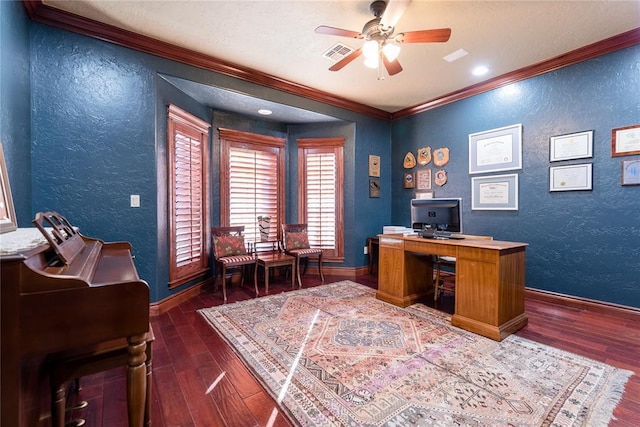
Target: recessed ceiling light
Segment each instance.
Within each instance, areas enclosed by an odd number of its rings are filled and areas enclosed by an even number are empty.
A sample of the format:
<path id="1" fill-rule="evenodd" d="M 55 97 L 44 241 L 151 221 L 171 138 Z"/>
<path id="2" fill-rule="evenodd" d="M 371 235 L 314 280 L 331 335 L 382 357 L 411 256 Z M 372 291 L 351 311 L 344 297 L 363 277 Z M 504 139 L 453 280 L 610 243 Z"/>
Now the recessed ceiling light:
<path id="1" fill-rule="evenodd" d="M 442 58 L 449 62 L 452 62 L 458 59 L 467 55 L 469 53 L 465 50 L 463 49 L 459 49 Z"/>
<path id="2" fill-rule="evenodd" d="M 267 109 L 259 109 L 258 112 L 259 114 L 264 115 L 271 115 L 272 113 L 272 111 Z"/>
<path id="3" fill-rule="evenodd" d="M 481 76 L 487 73 L 488 73 L 489 69 L 485 66 L 477 66 L 472 70 L 472 74 L 476 76 Z"/>

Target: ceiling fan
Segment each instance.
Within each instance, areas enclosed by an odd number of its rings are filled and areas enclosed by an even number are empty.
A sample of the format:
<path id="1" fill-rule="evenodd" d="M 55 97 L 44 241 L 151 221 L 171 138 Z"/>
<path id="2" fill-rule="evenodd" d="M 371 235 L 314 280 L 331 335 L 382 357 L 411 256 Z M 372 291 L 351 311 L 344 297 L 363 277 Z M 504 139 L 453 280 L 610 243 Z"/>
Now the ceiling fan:
<path id="1" fill-rule="evenodd" d="M 384 79 L 384 74 L 379 62 L 382 62 L 388 74 L 392 76 L 404 70 L 397 59 L 400 49 L 400 43 L 421 43 L 444 42 L 449 40 L 451 32 L 450 28 L 423 30 L 394 34 L 395 27 L 407 8 L 411 0 L 389 0 L 388 3 L 382 0 L 377 0 L 372 2 L 369 8 L 375 17 L 365 24 L 361 32 L 354 31 L 328 26 L 319 26 L 315 29 L 315 33 L 362 39 L 366 40 L 362 47 L 354 51 L 328 69 L 332 71 L 338 71 L 364 53 L 366 65 L 371 68 L 378 68 L 378 79 Z"/>

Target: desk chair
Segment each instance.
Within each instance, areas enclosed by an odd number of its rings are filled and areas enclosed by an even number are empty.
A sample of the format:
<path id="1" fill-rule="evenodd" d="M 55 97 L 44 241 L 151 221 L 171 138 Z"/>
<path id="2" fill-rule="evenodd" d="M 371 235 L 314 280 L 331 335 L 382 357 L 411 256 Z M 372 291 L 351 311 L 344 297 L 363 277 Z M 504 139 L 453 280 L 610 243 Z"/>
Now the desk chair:
<path id="1" fill-rule="evenodd" d="M 226 304 L 227 299 L 226 292 L 226 273 L 229 268 L 239 267 L 241 272 L 241 284 L 244 284 L 244 267 L 253 265 L 254 277 L 254 287 L 258 297 L 257 273 L 258 263 L 255 251 L 251 248 L 248 251 L 243 237 L 244 226 L 234 226 L 232 227 L 211 227 L 214 257 L 214 261 L 216 266 L 216 271 L 221 270 L 223 293 L 223 299 Z"/>
<path id="2" fill-rule="evenodd" d="M 456 259 L 455 257 L 445 256 L 436 256 L 434 258 L 434 265 L 436 273 L 436 276 L 434 280 L 434 301 L 437 301 L 441 293 L 446 289 L 445 282 L 441 276 L 442 267 L 445 266 L 455 271 Z M 465 238 L 463 239 L 480 240 L 492 240 L 494 239 L 490 236 L 466 235 L 460 234 L 458 235 Z M 454 275 L 454 282 L 451 291 L 455 293 L 455 272 Z"/>
<path id="3" fill-rule="evenodd" d="M 303 258 L 305 261 L 305 268 L 303 274 L 305 274 L 309 259 L 313 258 L 317 259 L 319 274 L 322 283 L 324 283 L 324 278 L 322 268 L 322 259 L 323 251 L 319 248 L 311 248 L 309 244 L 307 229 L 307 224 L 282 224 L 283 238 L 283 246 L 285 253 L 295 257 L 296 261 L 295 266 L 299 289 L 302 287 L 300 268 L 300 263 Z"/>

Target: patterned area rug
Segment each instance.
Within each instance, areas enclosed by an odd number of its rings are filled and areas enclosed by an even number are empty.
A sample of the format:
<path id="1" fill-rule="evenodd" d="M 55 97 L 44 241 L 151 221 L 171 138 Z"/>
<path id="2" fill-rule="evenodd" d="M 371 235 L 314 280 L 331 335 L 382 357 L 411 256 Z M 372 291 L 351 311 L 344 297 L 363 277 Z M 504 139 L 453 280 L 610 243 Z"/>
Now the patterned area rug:
<path id="1" fill-rule="evenodd" d="M 299 290 L 201 310 L 201 314 L 221 333 L 286 412 L 294 424 L 304 426 L 522 426 L 599 426 L 607 424 L 631 373 L 607 365 L 514 336 L 498 342 L 451 326 L 449 316 L 420 304 L 403 309 L 375 299 L 375 290 L 348 280 L 312 288 Z"/>

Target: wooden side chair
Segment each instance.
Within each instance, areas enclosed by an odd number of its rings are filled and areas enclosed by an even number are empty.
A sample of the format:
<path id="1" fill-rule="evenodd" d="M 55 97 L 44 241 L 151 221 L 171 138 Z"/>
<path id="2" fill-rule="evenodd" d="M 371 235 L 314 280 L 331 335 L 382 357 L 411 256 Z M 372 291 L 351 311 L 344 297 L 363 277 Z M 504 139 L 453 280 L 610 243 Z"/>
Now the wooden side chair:
<path id="1" fill-rule="evenodd" d="M 240 268 L 241 274 L 241 284 L 244 284 L 244 271 L 246 266 L 253 265 L 253 272 L 254 286 L 257 296 L 259 295 L 257 281 L 257 274 L 258 260 L 256 254 L 251 248 L 248 250 L 243 237 L 244 226 L 235 226 L 231 227 L 212 227 L 211 230 L 215 265 L 217 270 L 221 272 L 222 279 L 223 297 L 225 304 L 227 300 L 226 289 L 226 273 L 229 268 Z"/>
<path id="2" fill-rule="evenodd" d="M 319 275 L 322 283 L 324 279 L 322 268 L 322 255 L 323 253 L 321 248 L 310 248 L 307 230 L 307 224 L 282 224 L 283 237 L 283 248 L 285 253 L 295 257 L 295 267 L 299 289 L 302 285 L 300 270 L 300 263 L 304 258 L 305 264 L 305 268 L 303 274 L 306 273 L 309 259 L 313 259 L 317 260 Z"/>
<path id="3" fill-rule="evenodd" d="M 454 279 L 453 283 L 449 285 L 451 293 L 455 293 L 455 274 L 456 258 L 448 256 L 434 256 L 435 279 L 434 280 L 434 301 L 437 301 L 439 297 L 447 288 L 447 284 L 442 277 L 442 267 L 444 266 L 454 271 L 453 275 Z M 483 240 L 493 240 L 492 236 L 468 235 L 459 235 L 466 239 Z"/>

